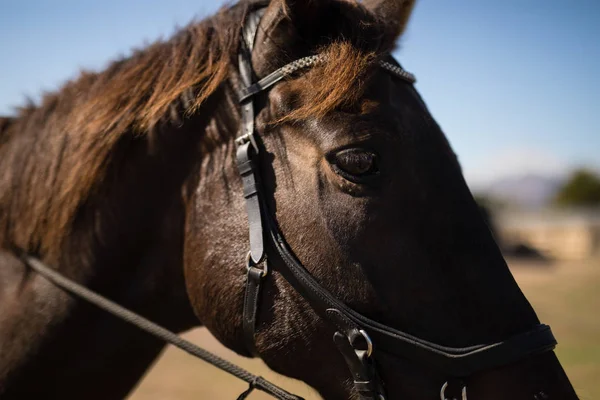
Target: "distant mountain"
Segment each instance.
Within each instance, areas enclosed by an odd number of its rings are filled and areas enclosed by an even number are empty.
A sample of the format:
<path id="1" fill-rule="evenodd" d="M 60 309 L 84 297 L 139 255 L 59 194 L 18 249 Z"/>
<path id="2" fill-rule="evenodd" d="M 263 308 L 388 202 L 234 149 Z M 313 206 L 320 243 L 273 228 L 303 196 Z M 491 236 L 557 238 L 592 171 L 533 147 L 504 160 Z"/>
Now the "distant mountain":
<path id="1" fill-rule="evenodd" d="M 563 178 L 542 176 L 540 175 L 528 174 L 526 175 L 510 177 L 499 179 L 483 187 L 480 187 L 477 191 L 507 204 L 527 208 L 539 208 L 549 204 L 560 188 L 563 182 Z"/>

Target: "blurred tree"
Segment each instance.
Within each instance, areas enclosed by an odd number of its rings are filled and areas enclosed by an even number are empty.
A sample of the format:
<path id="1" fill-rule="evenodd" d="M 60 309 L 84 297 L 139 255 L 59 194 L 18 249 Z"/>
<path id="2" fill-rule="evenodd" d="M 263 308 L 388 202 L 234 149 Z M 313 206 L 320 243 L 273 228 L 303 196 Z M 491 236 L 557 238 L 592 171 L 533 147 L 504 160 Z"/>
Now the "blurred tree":
<path id="1" fill-rule="evenodd" d="M 600 206 L 600 176 L 591 171 L 584 169 L 579 169 L 574 172 L 559 191 L 555 198 L 555 203 L 560 206 L 575 207 L 596 207 Z"/>

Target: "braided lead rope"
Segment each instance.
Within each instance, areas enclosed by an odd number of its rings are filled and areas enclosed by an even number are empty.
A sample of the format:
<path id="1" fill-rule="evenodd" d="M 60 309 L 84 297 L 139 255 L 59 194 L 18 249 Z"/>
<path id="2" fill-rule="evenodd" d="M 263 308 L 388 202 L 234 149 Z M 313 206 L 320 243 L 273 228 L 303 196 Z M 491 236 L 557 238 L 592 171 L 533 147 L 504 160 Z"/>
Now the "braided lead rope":
<path id="1" fill-rule="evenodd" d="M 21 258 L 25 264 L 58 287 L 92 304 L 114 316 L 170 344 L 250 384 L 251 388 L 263 391 L 280 400 L 303 400 L 301 397 L 291 394 L 261 377 L 253 374 L 242 368 L 233 364 L 226 360 L 182 338 L 176 334 L 127 309 L 96 293 L 59 273 L 35 258 L 24 254 Z"/>

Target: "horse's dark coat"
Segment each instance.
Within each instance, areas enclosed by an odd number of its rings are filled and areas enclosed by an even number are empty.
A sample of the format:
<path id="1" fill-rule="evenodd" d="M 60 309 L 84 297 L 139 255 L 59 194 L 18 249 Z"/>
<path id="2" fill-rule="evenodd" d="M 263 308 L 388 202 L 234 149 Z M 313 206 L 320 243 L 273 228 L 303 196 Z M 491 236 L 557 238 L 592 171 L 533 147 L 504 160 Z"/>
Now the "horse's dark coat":
<path id="1" fill-rule="evenodd" d="M 9 399 L 36 397 L 101 399 L 125 397 L 160 351 L 163 344 L 66 295 L 25 268 L 11 251 L 17 249 L 37 255 L 69 276 L 177 332 L 203 323 L 227 346 L 247 355 L 240 331 L 247 233 L 239 180 L 233 161 L 233 141 L 238 129 L 236 58 L 240 29 L 250 3 L 243 3 L 184 29 L 168 41 L 156 43 L 98 73 L 85 73 L 56 93 L 45 96 L 40 106 L 28 105 L 13 118 L 0 118 L 0 398 Z M 261 24 L 253 62 L 259 77 L 290 61 L 318 51 L 329 53 L 331 62 L 278 85 L 259 101 L 258 127 L 269 155 L 262 166 L 271 207 L 296 254 L 325 287 L 361 313 L 429 340 L 453 346 L 493 341 L 530 328 L 538 319 L 515 283 L 477 209 L 447 141 L 414 89 L 379 72 L 372 66 L 404 30 L 414 1 L 373 0 L 360 4 L 348 1 L 272 0 Z M 273 369 L 306 381 L 328 399 L 351 397 L 346 367 L 331 342 L 332 332 L 276 272 L 263 293 L 256 341 L 259 354 Z M 553 353 L 501 369 L 482 373 L 469 380 L 470 399 L 526 399 L 543 390 L 555 399 L 577 398 Z M 381 355 L 378 360 L 391 399 L 435 399 L 445 378 L 424 367 Z M 371 185 L 354 183 L 333 172 L 327 156 L 348 147 L 367 148 L 379 154 L 381 178 Z"/>

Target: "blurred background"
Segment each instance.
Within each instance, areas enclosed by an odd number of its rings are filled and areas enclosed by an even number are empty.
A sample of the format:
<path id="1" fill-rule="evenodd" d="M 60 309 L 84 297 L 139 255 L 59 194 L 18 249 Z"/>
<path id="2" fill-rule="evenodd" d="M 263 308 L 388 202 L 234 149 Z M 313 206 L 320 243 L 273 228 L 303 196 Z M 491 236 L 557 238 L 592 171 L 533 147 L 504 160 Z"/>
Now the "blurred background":
<path id="1" fill-rule="evenodd" d="M 543 321 L 552 326 L 559 341 L 558 354 L 582 399 L 600 399 L 600 174 L 600 3 L 594 0 L 510 0 L 498 1 L 456 0 L 421 0 L 417 5 L 410 25 L 395 54 L 404 67 L 418 76 L 417 88 L 447 135 L 462 164 L 464 174 L 482 208 L 518 282 Z M 100 70 L 111 60 L 156 39 L 169 37 L 177 27 L 211 14 L 221 6 L 221 1 L 195 0 L 171 0 L 167 2 L 149 2 L 140 0 L 89 2 L 77 0 L 0 0 L 0 115 L 13 113 L 13 108 L 31 100 L 36 102 L 44 91 L 57 90 L 66 80 L 76 77 L 80 69 Z M 175 350 L 169 348 L 132 395 L 132 399 L 234 398 L 245 385 Z M 240 360 L 223 348 L 202 329 L 188 333 L 188 337 L 232 359 Z M 316 399 L 303 384 L 275 376 L 277 382 Z M 258 361 L 242 360 L 243 365 L 272 377 Z"/>

